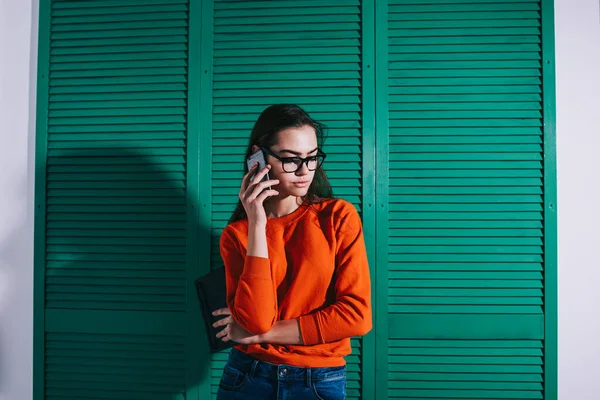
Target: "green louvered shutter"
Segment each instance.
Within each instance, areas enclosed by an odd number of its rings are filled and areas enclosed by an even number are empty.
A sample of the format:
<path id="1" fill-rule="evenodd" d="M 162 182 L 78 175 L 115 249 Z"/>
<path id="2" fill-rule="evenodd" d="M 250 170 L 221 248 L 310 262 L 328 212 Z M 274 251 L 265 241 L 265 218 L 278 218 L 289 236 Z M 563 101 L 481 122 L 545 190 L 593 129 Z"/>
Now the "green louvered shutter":
<path id="1" fill-rule="evenodd" d="M 212 258 L 214 267 L 221 262 L 218 246 L 218 239 L 237 202 L 243 169 L 245 151 L 253 124 L 265 107 L 276 103 L 295 103 L 303 107 L 316 119 L 326 124 L 329 128 L 324 150 L 328 155 L 325 167 L 334 189 L 334 194 L 350 201 L 361 210 L 361 43 L 360 4 L 358 0 L 279 0 L 275 1 L 214 1 L 212 160 Z M 353 353 L 348 358 L 348 399 L 360 398 L 361 354 L 361 340 L 352 339 Z M 214 355 L 212 379 L 213 394 L 215 394 L 228 351 Z"/>
<path id="2" fill-rule="evenodd" d="M 181 400 L 186 397 L 186 357 L 192 357 L 186 344 L 188 298 L 187 289 L 194 277 L 186 268 L 186 157 L 188 9 L 187 0 L 59 1 L 50 2 L 50 50 L 47 134 L 44 287 L 45 294 L 44 353 L 43 368 L 44 388 L 36 394 L 48 400 L 69 399 L 108 399 Z"/>
<path id="3" fill-rule="evenodd" d="M 388 10 L 389 190 L 388 264 L 389 284 L 388 314 L 389 326 L 388 387 L 389 399 L 543 399 L 543 265 L 541 61 L 540 1 L 438 0 L 390 0 Z"/>

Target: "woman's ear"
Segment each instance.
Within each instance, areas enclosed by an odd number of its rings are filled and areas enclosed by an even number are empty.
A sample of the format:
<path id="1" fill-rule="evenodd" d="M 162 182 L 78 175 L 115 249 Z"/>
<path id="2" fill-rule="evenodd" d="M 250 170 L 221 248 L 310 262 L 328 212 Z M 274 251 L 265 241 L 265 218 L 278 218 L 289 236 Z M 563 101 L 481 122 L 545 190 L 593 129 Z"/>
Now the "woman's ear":
<path id="1" fill-rule="evenodd" d="M 253 145 L 252 149 L 252 153 L 254 153 L 258 151 L 260 149 L 259 146 L 255 145 Z"/>

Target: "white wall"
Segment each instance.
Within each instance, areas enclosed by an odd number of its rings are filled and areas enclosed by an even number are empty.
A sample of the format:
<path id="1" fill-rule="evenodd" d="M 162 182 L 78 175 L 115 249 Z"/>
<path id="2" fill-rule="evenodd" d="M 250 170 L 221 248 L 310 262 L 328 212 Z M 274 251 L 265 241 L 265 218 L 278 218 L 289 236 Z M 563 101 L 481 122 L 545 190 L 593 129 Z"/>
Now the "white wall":
<path id="1" fill-rule="evenodd" d="M 600 113 L 600 12 L 598 0 L 555 0 L 556 18 L 558 203 L 559 245 L 559 400 L 591 400 L 600 398 L 600 225 L 600 187 Z M 31 400 L 32 373 L 33 180 L 37 35 L 37 0 L 0 0 L 0 294 L 0 400 Z"/>
<path id="2" fill-rule="evenodd" d="M 600 12 L 598 0 L 555 0 L 557 92 L 557 148 L 558 170 L 559 279 L 559 396 L 561 400 L 596 400 L 600 398 L 600 160 Z"/>
<path id="3" fill-rule="evenodd" d="M 37 58 L 37 24 L 32 24 L 37 18 L 37 0 L 0 0 L 0 400 L 26 400 L 32 398 L 33 284 L 33 172 L 35 85 L 35 65 Z"/>

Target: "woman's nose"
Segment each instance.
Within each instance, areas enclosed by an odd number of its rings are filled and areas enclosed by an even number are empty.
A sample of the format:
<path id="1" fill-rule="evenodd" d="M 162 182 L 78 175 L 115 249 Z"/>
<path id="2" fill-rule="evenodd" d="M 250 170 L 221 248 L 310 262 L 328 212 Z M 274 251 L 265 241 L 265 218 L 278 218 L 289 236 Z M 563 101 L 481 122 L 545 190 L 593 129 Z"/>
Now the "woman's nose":
<path id="1" fill-rule="evenodd" d="M 299 169 L 296 171 L 296 175 L 303 176 L 303 175 L 307 175 L 309 171 L 307 164 L 308 163 L 302 163 Z"/>

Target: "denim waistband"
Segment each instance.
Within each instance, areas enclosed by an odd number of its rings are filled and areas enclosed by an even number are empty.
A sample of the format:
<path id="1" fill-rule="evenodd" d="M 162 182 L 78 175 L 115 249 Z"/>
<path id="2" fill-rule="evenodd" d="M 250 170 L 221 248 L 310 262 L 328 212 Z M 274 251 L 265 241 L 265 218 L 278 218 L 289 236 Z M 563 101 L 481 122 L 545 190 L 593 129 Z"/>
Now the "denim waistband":
<path id="1" fill-rule="evenodd" d="M 346 377 L 346 366 L 313 368 L 293 366 L 282 364 L 274 364 L 267 362 L 258 360 L 232 347 L 230 353 L 228 362 L 238 369 L 242 372 L 247 373 L 250 377 L 259 376 L 274 380 L 295 381 L 302 381 L 306 382 Z"/>

